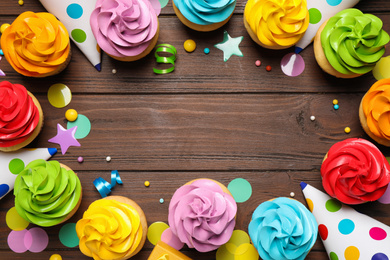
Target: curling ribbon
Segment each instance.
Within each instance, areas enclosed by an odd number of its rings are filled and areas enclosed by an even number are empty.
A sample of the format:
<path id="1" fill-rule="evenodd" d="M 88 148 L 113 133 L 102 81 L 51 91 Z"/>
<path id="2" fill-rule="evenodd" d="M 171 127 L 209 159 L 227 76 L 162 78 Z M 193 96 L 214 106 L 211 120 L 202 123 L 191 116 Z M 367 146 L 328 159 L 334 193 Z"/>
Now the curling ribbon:
<path id="1" fill-rule="evenodd" d="M 166 74 L 171 72 L 174 71 L 175 68 L 174 63 L 176 59 L 176 57 L 177 51 L 175 47 L 169 44 L 160 44 L 156 46 L 157 48 L 155 52 L 156 61 L 157 63 L 168 64 L 172 64 L 173 66 L 167 69 L 162 69 L 162 70 L 154 68 L 153 69 L 154 73 L 159 74 Z M 164 52 L 172 54 L 171 56 L 167 57 L 161 56 L 158 54 L 160 52 Z"/>
<path id="2" fill-rule="evenodd" d="M 111 191 L 111 190 L 116 184 L 116 183 L 120 184 L 124 184 L 123 183 L 117 170 L 113 170 L 112 172 L 111 170 L 111 184 L 106 181 L 101 177 L 99 177 L 93 181 L 93 183 L 98 191 L 102 197 L 103 198 L 107 196 Z"/>

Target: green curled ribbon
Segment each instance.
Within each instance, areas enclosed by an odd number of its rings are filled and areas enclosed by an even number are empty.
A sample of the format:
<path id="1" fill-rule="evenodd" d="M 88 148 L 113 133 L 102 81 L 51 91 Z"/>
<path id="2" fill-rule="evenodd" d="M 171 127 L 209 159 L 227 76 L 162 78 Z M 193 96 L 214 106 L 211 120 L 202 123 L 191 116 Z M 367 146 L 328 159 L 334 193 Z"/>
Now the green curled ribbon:
<path id="1" fill-rule="evenodd" d="M 160 44 L 156 46 L 157 48 L 155 52 L 156 61 L 157 63 L 166 64 L 172 64 L 173 66 L 167 69 L 162 69 L 162 70 L 154 68 L 153 69 L 154 73 L 159 74 L 166 74 L 172 72 L 175 68 L 174 63 L 176 59 L 176 57 L 177 51 L 175 47 L 169 44 Z M 168 57 L 158 55 L 159 52 L 163 52 L 172 54 L 172 55 Z"/>

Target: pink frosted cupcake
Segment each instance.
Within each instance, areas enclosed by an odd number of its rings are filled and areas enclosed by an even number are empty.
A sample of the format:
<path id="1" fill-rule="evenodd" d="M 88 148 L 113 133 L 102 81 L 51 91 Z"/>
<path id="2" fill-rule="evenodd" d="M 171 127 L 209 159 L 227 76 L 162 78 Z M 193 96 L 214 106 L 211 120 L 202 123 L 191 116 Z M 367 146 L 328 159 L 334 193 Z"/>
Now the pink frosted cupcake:
<path id="1" fill-rule="evenodd" d="M 235 218 L 237 211 L 237 205 L 234 199 L 226 187 L 219 182 L 209 179 L 196 179 L 179 188 L 174 194 L 169 205 L 169 212 L 168 221 L 173 234 L 177 236 L 181 242 L 185 243 L 188 247 L 193 248 L 200 252 L 208 252 L 216 249 L 227 242 L 230 238 L 234 229 L 236 223 Z"/>
<path id="2" fill-rule="evenodd" d="M 91 15 L 90 20 L 92 31 L 100 48 L 113 58 L 122 61 L 135 61 L 149 54 L 156 44 L 158 39 L 159 31 L 159 25 L 156 13 L 152 6 L 148 0 L 97 0 L 95 8 Z"/>

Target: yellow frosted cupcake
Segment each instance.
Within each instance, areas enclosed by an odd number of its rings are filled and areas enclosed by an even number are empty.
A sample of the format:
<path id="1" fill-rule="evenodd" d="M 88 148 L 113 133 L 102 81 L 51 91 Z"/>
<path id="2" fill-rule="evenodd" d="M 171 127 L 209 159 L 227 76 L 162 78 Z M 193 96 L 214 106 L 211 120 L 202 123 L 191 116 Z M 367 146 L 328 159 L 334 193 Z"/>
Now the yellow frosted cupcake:
<path id="1" fill-rule="evenodd" d="M 270 49 L 284 49 L 295 45 L 303 36 L 309 25 L 309 14 L 306 0 L 298 0 L 294 1 L 288 0 L 248 0 L 245 7 L 244 16 L 244 24 L 247 31 L 251 38 L 258 44 L 263 47 Z"/>
<path id="2" fill-rule="evenodd" d="M 24 12 L 18 16 L 15 20 L 3 33 L 1 37 L 1 46 L 5 57 L 12 67 L 19 73 L 26 76 L 35 77 L 44 77 L 54 75 L 59 73 L 66 67 L 70 60 L 70 48 L 69 35 L 64 25 L 52 14 L 44 12 L 40 13 L 28 12 Z"/>
<path id="3" fill-rule="evenodd" d="M 139 252 L 143 246 L 146 240 L 147 230 L 147 223 L 145 215 L 139 205 L 130 199 L 120 196 L 110 196 L 93 202 L 85 212 L 82 219 L 77 222 L 76 227 L 76 231 L 80 241 L 79 245 L 81 252 L 87 256 L 92 257 L 96 260 L 122 260 L 130 258 Z"/>

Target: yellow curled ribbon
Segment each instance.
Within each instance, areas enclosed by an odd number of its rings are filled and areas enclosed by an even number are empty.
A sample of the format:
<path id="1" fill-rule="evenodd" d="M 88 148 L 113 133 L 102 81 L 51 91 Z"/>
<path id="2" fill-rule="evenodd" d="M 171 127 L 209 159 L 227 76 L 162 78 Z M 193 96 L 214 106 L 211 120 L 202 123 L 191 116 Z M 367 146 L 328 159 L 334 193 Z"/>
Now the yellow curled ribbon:
<path id="1" fill-rule="evenodd" d="M 172 64 L 173 66 L 167 69 L 159 69 L 153 68 L 154 73 L 159 74 L 166 74 L 171 72 L 174 71 L 175 67 L 174 65 L 175 63 L 177 51 L 175 47 L 169 44 L 160 44 L 156 46 L 157 48 L 155 52 L 156 61 L 157 63 L 166 64 Z M 164 56 L 160 56 L 159 53 L 167 53 L 172 54 L 172 55 L 168 57 Z"/>

